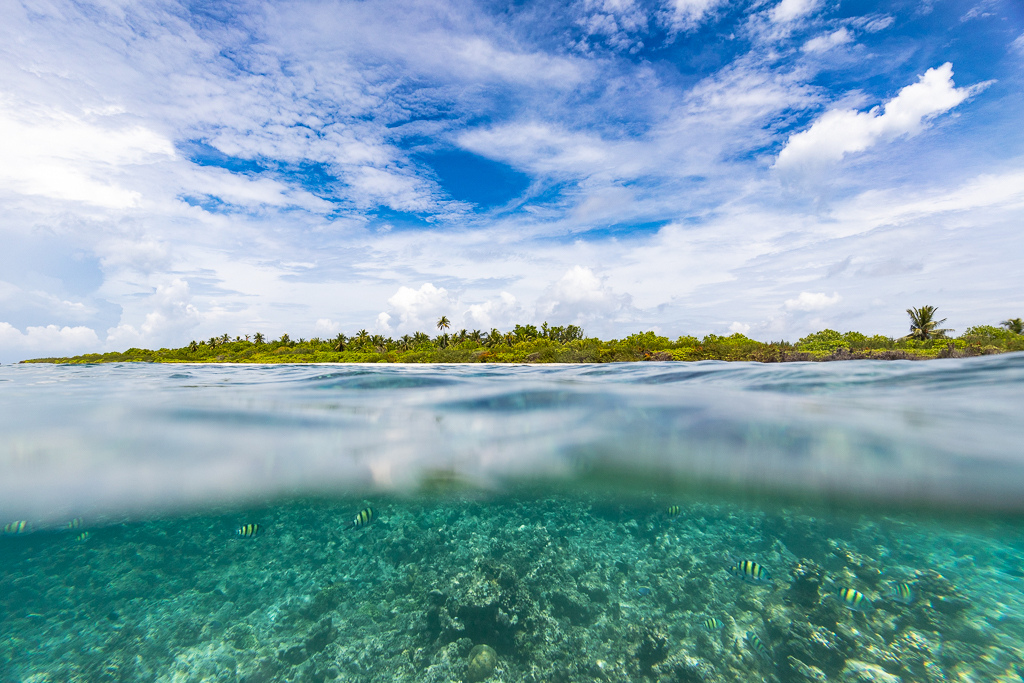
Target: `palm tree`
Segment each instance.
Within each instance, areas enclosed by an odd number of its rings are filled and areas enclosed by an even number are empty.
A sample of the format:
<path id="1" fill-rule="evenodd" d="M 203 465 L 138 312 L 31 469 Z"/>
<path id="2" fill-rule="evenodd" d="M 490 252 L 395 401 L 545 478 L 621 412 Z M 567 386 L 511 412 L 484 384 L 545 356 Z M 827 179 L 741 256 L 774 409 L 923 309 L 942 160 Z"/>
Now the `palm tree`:
<path id="1" fill-rule="evenodd" d="M 479 344 L 483 342 L 483 333 L 478 329 L 474 329 L 469 335 L 469 339 Z"/>
<path id="2" fill-rule="evenodd" d="M 443 333 L 436 338 L 437 343 L 440 348 L 445 348 L 449 345 L 450 337 L 447 333 Z"/>
<path id="3" fill-rule="evenodd" d="M 255 344 L 260 345 L 264 343 L 265 339 L 264 335 L 258 331 L 254 336 L 254 340 Z"/>
<path id="4" fill-rule="evenodd" d="M 374 335 L 370 338 L 370 342 L 377 353 L 383 353 L 387 351 L 387 346 L 384 336 L 377 334 L 379 335 Z"/>
<path id="5" fill-rule="evenodd" d="M 348 339 L 343 333 L 340 333 L 331 341 L 332 347 L 335 351 L 344 351 L 347 343 Z"/>
<path id="6" fill-rule="evenodd" d="M 188 349 L 192 352 L 196 352 L 198 350 L 198 346 L 197 342 L 193 340 L 190 344 Z"/>
<path id="7" fill-rule="evenodd" d="M 447 330 L 450 326 L 450 321 L 446 316 L 442 316 L 437 322 L 436 326 L 439 331 Z"/>
<path id="8" fill-rule="evenodd" d="M 1007 329 L 1007 330 L 1016 334 L 1024 334 L 1024 320 L 1018 317 L 1019 318 L 1008 319 L 999 324 Z"/>
<path id="9" fill-rule="evenodd" d="M 496 328 L 492 328 L 487 336 L 487 346 L 493 347 L 501 344 L 503 340 L 503 336 L 501 332 Z"/>
<path id="10" fill-rule="evenodd" d="M 919 308 L 911 308 L 906 310 L 910 318 L 910 333 L 907 338 L 922 340 L 945 337 L 945 333 L 953 331 L 950 329 L 942 329 L 937 327 L 946 321 L 946 319 L 935 321 L 933 318 L 938 308 L 926 305 Z"/>
<path id="11" fill-rule="evenodd" d="M 220 337 L 220 343 L 225 344 L 230 342 L 231 340 L 230 336 L 226 333 Z"/>
<path id="12" fill-rule="evenodd" d="M 412 338 L 407 334 L 401 337 L 399 341 L 399 347 L 401 351 L 407 351 L 411 348 L 412 344 Z"/>

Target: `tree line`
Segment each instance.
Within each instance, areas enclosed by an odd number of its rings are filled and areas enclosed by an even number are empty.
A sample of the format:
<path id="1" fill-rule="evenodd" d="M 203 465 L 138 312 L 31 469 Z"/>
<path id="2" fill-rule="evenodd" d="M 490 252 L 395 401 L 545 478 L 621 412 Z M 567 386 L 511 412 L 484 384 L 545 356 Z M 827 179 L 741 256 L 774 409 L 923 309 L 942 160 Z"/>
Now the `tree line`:
<path id="1" fill-rule="evenodd" d="M 133 348 L 126 351 L 61 358 L 36 359 L 28 362 L 70 362 L 75 363 L 141 361 L 164 362 L 601 362 L 649 360 L 737 360 L 772 362 L 866 358 L 887 359 L 915 359 L 968 356 L 1024 350 L 1024 328 L 1021 318 L 1010 318 L 997 326 L 985 325 L 972 327 L 957 337 L 950 336 L 953 330 L 943 328 L 934 306 L 906 309 L 911 322 L 908 335 L 896 338 L 827 329 L 806 336 L 794 343 L 783 341 L 761 342 L 736 333 L 732 335 L 681 336 L 674 340 L 651 331 L 636 333 L 621 339 L 604 340 L 585 336 L 582 328 L 575 325 L 557 326 L 544 322 L 541 326 L 517 324 L 510 331 L 467 329 L 450 332 L 451 322 L 445 315 L 436 322 L 437 335 L 418 332 L 395 338 L 360 330 L 351 336 L 341 333 L 327 340 L 319 337 L 294 339 L 287 334 L 269 340 L 261 333 L 233 336 L 225 334 L 189 344 L 183 348 L 152 350 Z"/>

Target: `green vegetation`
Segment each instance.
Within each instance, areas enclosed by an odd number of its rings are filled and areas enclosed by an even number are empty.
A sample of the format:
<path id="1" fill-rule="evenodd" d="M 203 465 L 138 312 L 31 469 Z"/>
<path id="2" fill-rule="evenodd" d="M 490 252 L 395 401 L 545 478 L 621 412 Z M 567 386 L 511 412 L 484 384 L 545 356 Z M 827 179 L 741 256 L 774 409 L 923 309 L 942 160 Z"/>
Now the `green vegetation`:
<path id="1" fill-rule="evenodd" d="M 701 339 L 684 335 L 674 340 L 649 331 L 607 341 L 586 337 L 579 326 L 517 325 L 510 331 L 461 331 L 449 334 L 450 321 L 444 316 L 436 323 L 440 334 L 433 338 L 422 331 L 395 339 L 360 330 L 352 337 L 341 334 L 327 341 L 318 338 L 293 340 L 286 333 L 276 340 L 267 341 L 262 334 L 231 337 L 226 334 L 176 349 L 149 350 L 133 348 L 121 353 L 89 354 L 68 358 L 46 358 L 23 362 L 79 363 L 120 362 L 236 362 L 257 363 L 310 362 L 494 363 L 561 362 L 567 363 L 660 360 L 698 361 L 709 360 L 773 362 L 862 359 L 921 359 L 971 356 L 1024 350 L 1024 336 L 1011 325 L 1018 319 L 1003 322 L 1001 327 L 987 325 L 972 327 L 957 338 L 946 337 L 947 330 L 936 329 L 943 321 L 934 321 L 935 307 L 910 308 L 912 334 L 898 338 L 825 329 L 795 342 L 760 342 L 737 333 L 729 336 L 707 335 Z"/>

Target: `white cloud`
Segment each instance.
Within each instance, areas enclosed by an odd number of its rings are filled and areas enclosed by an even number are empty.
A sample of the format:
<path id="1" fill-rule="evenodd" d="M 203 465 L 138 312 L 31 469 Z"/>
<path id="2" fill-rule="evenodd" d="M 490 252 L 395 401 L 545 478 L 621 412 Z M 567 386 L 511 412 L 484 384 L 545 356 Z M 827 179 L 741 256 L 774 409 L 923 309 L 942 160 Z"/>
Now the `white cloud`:
<path id="1" fill-rule="evenodd" d="M 806 42 L 801 49 L 805 52 L 825 52 L 837 46 L 846 44 L 853 41 L 853 36 L 847 28 L 843 27 L 836 31 L 816 37 Z"/>
<path id="2" fill-rule="evenodd" d="M 436 322 L 442 316 L 447 316 L 451 319 L 455 303 L 445 288 L 439 288 L 428 282 L 415 289 L 405 286 L 400 287 L 396 293 L 387 300 L 388 305 L 399 315 L 398 331 L 410 331 L 433 330 Z"/>
<path id="3" fill-rule="evenodd" d="M 94 330 L 84 326 L 73 327 L 52 325 L 44 326 L 28 326 L 24 332 L 6 322 L 0 322 L 0 361 L 9 362 L 35 357 L 76 355 L 81 353 L 96 352 L 100 350 L 101 343 Z"/>
<path id="4" fill-rule="evenodd" d="M 167 139 L 141 126 L 119 123 L 116 117 L 95 117 L 92 122 L 55 109 L 18 105 L 7 99 L 0 101 L 0 184 L 8 191 L 60 200 L 76 201 L 113 209 L 123 209 L 137 205 L 142 197 L 137 191 L 123 186 L 131 181 L 122 173 L 129 168 L 173 157 L 173 147 Z"/>
<path id="5" fill-rule="evenodd" d="M 467 324 L 479 329 L 488 330 L 495 327 L 502 329 L 506 329 L 526 319 L 525 312 L 514 295 L 503 291 L 497 298 L 488 300 L 482 303 L 470 305 L 466 313 Z"/>
<path id="6" fill-rule="evenodd" d="M 983 87 L 955 88 L 953 81 L 952 64 L 946 63 L 939 67 L 928 69 L 918 82 L 905 87 L 890 101 L 867 112 L 852 110 L 831 110 L 815 121 L 809 129 L 791 136 L 777 158 L 774 168 L 781 169 L 799 168 L 842 159 L 846 154 L 863 151 L 880 141 L 890 140 L 905 135 L 913 135 L 921 131 L 930 120 L 956 106 Z"/>
<path id="7" fill-rule="evenodd" d="M 729 327 L 729 331 L 733 333 L 738 333 L 743 335 L 747 335 L 751 329 L 751 325 L 743 323 L 737 321 L 732 323 Z"/>
<path id="8" fill-rule="evenodd" d="M 343 330 L 341 325 L 328 318 L 318 318 L 314 326 L 314 332 L 316 336 L 327 337 L 333 337 Z"/>
<path id="9" fill-rule="evenodd" d="M 599 278 L 590 268 L 577 265 L 571 268 L 558 280 L 550 286 L 538 300 L 537 310 L 539 318 L 551 319 L 553 323 L 569 323 L 580 324 L 596 318 L 605 318 L 616 319 L 629 311 L 631 302 L 630 295 L 616 293 Z"/>
<path id="10" fill-rule="evenodd" d="M 202 321 L 199 311 L 191 302 L 191 295 L 188 283 L 181 279 L 176 279 L 166 284 L 158 285 L 155 291 L 147 300 L 147 305 L 154 308 L 146 314 L 142 324 L 137 328 L 131 324 L 123 323 L 108 331 L 107 343 L 113 347 L 134 346 L 153 346 L 179 339 Z"/>
<path id="11" fill-rule="evenodd" d="M 789 310 L 806 311 L 818 311 L 832 306 L 838 303 L 842 298 L 837 292 L 830 296 L 823 293 L 802 292 L 794 299 L 789 299 L 785 301 L 785 308 Z"/>
<path id="12" fill-rule="evenodd" d="M 820 3 L 820 0 L 781 0 L 781 2 L 772 9 L 771 16 L 774 22 L 781 23 L 786 23 L 802 17 L 810 13 L 816 9 Z"/>
<path id="13" fill-rule="evenodd" d="M 684 31 L 692 30 L 697 27 L 716 9 L 723 4 L 725 0 L 668 0 L 665 4 L 668 16 L 668 23 L 673 30 Z"/>

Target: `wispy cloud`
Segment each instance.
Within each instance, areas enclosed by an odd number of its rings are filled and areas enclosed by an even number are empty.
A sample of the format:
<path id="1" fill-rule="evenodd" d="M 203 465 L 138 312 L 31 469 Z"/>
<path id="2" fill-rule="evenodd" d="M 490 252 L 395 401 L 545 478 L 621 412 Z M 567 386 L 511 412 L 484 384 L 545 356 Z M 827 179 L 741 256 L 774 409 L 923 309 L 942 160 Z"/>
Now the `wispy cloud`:
<path id="1" fill-rule="evenodd" d="M 1024 286 L 1015 267 L 1024 135 L 1013 123 L 1019 111 L 1020 40 L 937 3 L 929 14 L 900 8 L 857 16 L 813 0 L 728 3 L 711 0 L 571 0 L 554 4 L 529 1 L 498 11 L 486 2 L 248 2 L 217 7 L 151 1 L 93 4 L 54 0 L 12 4 L 0 29 L 0 317 L 0 358 L 116 347 L 175 344 L 226 332 L 307 335 L 343 331 L 428 329 L 441 313 L 468 327 L 504 326 L 523 321 L 582 322 L 592 333 L 619 335 L 645 325 L 672 332 L 743 331 L 792 336 L 839 318 L 881 330 L 909 304 L 902 297 L 924 297 L 939 270 L 965 284 L 985 279 L 964 254 L 979 251 L 1004 275 L 996 290 L 966 284 L 947 294 L 942 310 L 1013 306 Z M 509 183 L 489 204 L 455 189 L 483 182 Z M 833 305 L 811 310 L 804 294 L 843 298 Z M 985 4 L 983 11 L 1009 17 L 1009 0 Z M 894 251 L 925 252 L 896 263 Z"/>

